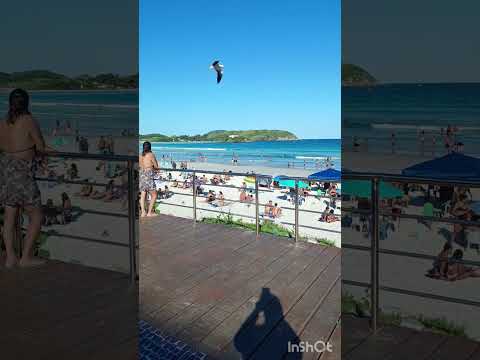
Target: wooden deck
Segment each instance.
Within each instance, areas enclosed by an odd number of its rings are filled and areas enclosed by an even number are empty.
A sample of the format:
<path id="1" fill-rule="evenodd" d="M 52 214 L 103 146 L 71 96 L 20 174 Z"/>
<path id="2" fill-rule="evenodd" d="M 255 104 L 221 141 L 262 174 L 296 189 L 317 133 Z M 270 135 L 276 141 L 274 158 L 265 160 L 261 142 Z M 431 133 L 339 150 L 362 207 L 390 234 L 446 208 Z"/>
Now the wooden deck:
<path id="1" fill-rule="evenodd" d="M 0 321 L 2 329 L 0 339 L 1 359 L 136 359 L 138 346 L 137 335 L 137 289 L 129 284 L 128 276 L 119 273 L 57 262 L 50 262 L 46 265 L 38 268 L 8 270 L 0 267 L 1 294 L 0 299 Z"/>
<path id="2" fill-rule="evenodd" d="M 301 242 L 297 245 L 291 240 L 264 235 L 257 238 L 253 232 L 224 226 L 198 223 L 194 226 L 191 220 L 165 216 L 141 220 L 140 229 L 140 292 L 139 317 L 156 327 L 162 332 L 186 343 L 196 350 L 206 353 L 210 359 L 242 359 L 292 359 L 300 359 L 295 353 L 286 354 L 288 341 L 332 341 L 334 353 L 324 353 L 321 359 L 340 359 L 340 301 L 341 283 L 340 279 L 341 255 L 340 249 Z M 312 352 L 303 354 L 303 359 L 318 359 L 322 354 Z"/>
<path id="3" fill-rule="evenodd" d="M 372 359 L 399 360 L 409 359 L 416 360 L 480 360 L 480 343 L 461 337 L 449 336 L 431 332 L 419 331 L 402 327 L 388 325 L 381 327 L 375 336 L 370 333 L 367 319 L 356 318 L 345 314 L 342 318 L 342 359 L 351 360 L 368 360 Z"/>

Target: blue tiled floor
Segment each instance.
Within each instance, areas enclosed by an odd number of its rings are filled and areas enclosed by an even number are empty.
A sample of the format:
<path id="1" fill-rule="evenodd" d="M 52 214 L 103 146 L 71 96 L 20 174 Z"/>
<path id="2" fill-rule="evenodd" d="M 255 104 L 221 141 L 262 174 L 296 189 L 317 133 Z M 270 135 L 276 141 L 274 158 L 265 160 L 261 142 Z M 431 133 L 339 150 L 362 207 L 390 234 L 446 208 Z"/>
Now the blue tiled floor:
<path id="1" fill-rule="evenodd" d="M 202 353 L 195 352 L 186 344 L 170 336 L 166 336 L 160 333 L 161 332 L 144 321 L 140 320 L 139 323 L 140 345 L 140 360 L 207 360 L 207 356 Z"/>

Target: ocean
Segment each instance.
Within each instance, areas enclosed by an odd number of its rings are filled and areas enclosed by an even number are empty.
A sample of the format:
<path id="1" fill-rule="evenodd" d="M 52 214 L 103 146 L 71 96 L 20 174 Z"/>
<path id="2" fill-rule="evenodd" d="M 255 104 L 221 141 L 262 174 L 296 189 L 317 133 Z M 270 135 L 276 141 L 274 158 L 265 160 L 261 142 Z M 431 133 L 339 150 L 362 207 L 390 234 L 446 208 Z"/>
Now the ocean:
<path id="1" fill-rule="evenodd" d="M 325 169 L 325 162 L 329 157 L 335 168 L 340 169 L 341 147 L 341 139 L 314 139 L 308 140 L 261 142 L 233 143 L 210 142 L 206 143 L 152 143 L 152 149 L 160 161 L 163 157 L 179 161 L 200 162 L 204 161 L 221 164 L 231 164 L 233 157 L 238 158 L 238 165 L 256 165 L 283 168 L 291 167 L 311 169 Z"/>
<path id="2" fill-rule="evenodd" d="M 116 91 L 29 91 L 32 113 L 39 123 L 44 132 L 51 133 L 58 120 L 63 127 L 68 121 L 73 129 L 78 129 L 80 134 L 91 136 L 106 135 L 120 135 L 124 129 L 134 133 L 138 133 L 138 104 L 139 98 L 138 91 L 132 90 L 120 90 Z M 0 114 L 6 114 L 8 106 L 8 92 L 0 91 Z"/>
<path id="3" fill-rule="evenodd" d="M 416 154 L 420 151 L 437 155 L 446 151 L 441 131 L 446 129 L 449 125 L 458 127 L 457 140 L 465 144 L 464 152 L 473 155 L 480 155 L 480 84 L 474 83 L 466 83 L 452 84 L 401 84 L 381 85 L 369 88 L 365 87 L 342 87 L 342 138 L 347 149 L 351 147 L 355 136 L 357 142 L 368 145 L 368 151 L 383 152 L 391 152 L 392 144 L 392 132 L 395 136 L 395 152 L 409 154 Z"/>

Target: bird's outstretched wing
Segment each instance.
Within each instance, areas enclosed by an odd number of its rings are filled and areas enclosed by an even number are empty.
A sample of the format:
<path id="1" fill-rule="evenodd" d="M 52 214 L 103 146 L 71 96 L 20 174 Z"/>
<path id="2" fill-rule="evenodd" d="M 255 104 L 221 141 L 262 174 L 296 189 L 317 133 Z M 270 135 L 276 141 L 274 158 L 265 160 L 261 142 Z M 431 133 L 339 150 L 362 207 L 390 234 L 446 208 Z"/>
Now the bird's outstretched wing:
<path id="1" fill-rule="evenodd" d="M 217 84 L 220 83 L 221 80 L 223 76 L 222 72 L 217 72 Z"/>

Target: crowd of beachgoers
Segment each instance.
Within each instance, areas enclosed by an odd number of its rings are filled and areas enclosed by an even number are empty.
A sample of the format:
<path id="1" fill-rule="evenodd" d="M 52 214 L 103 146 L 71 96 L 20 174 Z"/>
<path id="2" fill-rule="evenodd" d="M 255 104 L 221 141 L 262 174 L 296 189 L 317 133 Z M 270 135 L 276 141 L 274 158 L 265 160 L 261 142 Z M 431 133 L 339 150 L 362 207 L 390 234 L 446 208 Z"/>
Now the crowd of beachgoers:
<path id="1" fill-rule="evenodd" d="M 441 250 L 436 259 L 432 268 L 428 270 L 426 275 L 434 279 L 455 280 L 480 276 L 480 270 L 461 264 L 465 252 L 478 255 L 480 246 L 479 227 L 474 224 L 438 222 L 433 220 L 445 219 L 476 222 L 480 219 L 480 210 L 477 191 L 463 186 L 449 186 L 391 183 L 392 188 L 398 190 L 380 201 L 381 210 L 392 215 L 390 216 L 382 216 L 379 224 L 380 240 L 386 240 L 402 228 L 424 227 L 435 235 L 443 233 L 447 243 L 441 245 Z M 366 216 L 353 216 L 347 212 L 343 214 L 343 226 L 364 233 L 366 237 L 370 236 L 370 223 Z M 370 199 L 343 194 L 343 206 L 366 210 L 371 209 Z M 416 220 L 400 218 L 400 214 L 425 216 L 425 218 Z M 438 242 L 433 241 L 425 245 L 435 246 Z M 431 247 L 432 255 L 436 255 L 436 251 Z M 416 226 L 410 223 L 416 221 Z M 407 250 L 407 243 L 403 249 Z"/>
<path id="2" fill-rule="evenodd" d="M 340 184 L 333 182 L 308 180 L 304 175 L 298 182 L 298 193 L 295 192 L 295 182 L 287 177 L 278 177 L 262 174 L 257 171 L 251 170 L 240 175 L 230 169 L 217 169 L 213 171 L 193 168 L 193 164 L 186 161 L 166 161 L 164 156 L 158 165 L 156 159 L 148 149 L 144 155 L 149 162 L 143 164 L 144 172 L 142 176 L 142 162 L 140 166 L 140 190 L 146 195 L 140 200 L 149 199 L 151 206 L 144 206 L 140 215 L 146 217 L 155 216 L 155 210 L 161 213 L 190 218 L 193 217 L 193 190 L 195 186 L 197 207 L 197 220 L 227 215 L 233 219 L 251 223 L 255 222 L 256 205 L 255 176 L 258 176 L 259 191 L 258 195 L 259 215 L 262 223 L 272 222 L 293 232 L 295 219 L 295 201 L 298 200 L 300 230 L 298 234 L 312 241 L 325 240 L 340 246 Z M 253 165 L 249 168 L 257 170 Z M 145 194 L 152 193 L 150 197 Z"/>

